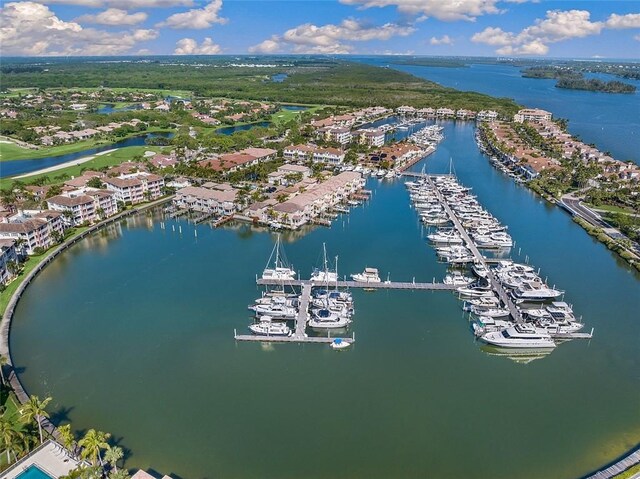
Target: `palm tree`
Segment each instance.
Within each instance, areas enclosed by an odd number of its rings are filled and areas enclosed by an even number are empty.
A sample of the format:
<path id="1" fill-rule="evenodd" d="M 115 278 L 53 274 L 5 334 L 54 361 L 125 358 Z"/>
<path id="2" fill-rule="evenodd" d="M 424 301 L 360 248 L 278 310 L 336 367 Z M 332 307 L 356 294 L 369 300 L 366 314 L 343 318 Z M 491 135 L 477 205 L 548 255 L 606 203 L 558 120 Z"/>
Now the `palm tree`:
<path id="1" fill-rule="evenodd" d="M 48 404 L 53 398 L 48 397 L 41 401 L 36 395 L 31 395 L 28 402 L 21 408 L 20 412 L 26 422 L 30 422 L 34 420 L 37 422 L 40 439 L 40 443 L 43 443 L 43 439 L 42 426 L 41 422 L 43 418 L 48 418 L 49 416 L 45 409 Z"/>
<path id="2" fill-rule="evenodd" d="M 124 456 L 124 453 L 121 447 L 116 446 L 112 446 L 114 447 L 109 446 L 105 452 L 105 456 L 104 457 L 106 461 L 110 464 L 114 471 L 117 472 L 117 462 L 121 460 Z"/>
<path id="3" fill-rule="evenodd" d="M 83 438 L 78 441 L 78 445 L 83 448 L 81 455 L 82 458 L 89 458 L 94 465 L 98 462 L 102 463 L 102 459 L 100 455 L 100 451 L 109 447 L 107 441 L 110 437 L 110 433 L 105 433 L 94 429 L 90 429 Z"/>
<path id="4" fill-rule="evenodd" d="M 0 418 L 0 442 L 5 449 L 7 454 L 7 463 L 11 462 L 10 455 L 12 451 L 16 457 L 15 451 L 17 444 L 23 440 L 23 434 L 16 426 L 15 422 L 14 422 L 4 414 Z"/>
<path id="5" fill-rule="evenodd" d="M 75 449 L 74 445 L 75 441 L 74 435 L 71 429 L 71 425 L 69 423 L 58 427 L 59 436 L 63 446 L 67 449 L 73 453 Z"/>
<path id="6" fill-rule="evenodd" d="M 8 359 L 6 356 L 2 355 L 0 355 L 0 377 L 4 386 L 5 382 L 5 379 L 4 374 L 3 367 L 8 364 Z"/>

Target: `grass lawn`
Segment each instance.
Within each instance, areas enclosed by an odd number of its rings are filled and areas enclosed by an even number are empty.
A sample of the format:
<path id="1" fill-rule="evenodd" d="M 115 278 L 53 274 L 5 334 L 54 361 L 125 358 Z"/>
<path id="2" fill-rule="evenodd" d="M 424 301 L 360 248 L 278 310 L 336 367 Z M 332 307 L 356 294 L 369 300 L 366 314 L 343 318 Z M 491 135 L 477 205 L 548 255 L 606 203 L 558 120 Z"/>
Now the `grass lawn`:
<path id="1" fill-rule="evenodd" d="M 25 159 L 35 159 L 50 156 L 57 156 L 89 149 L 98 145 L 107 145 L 112 142 L 101 139 L 90 139 L 73 143 L 50 147 L 45 147 L 35 150 L 23 148 L 15 144 L 4 143 L 0 143 L 0 162 Z M 123 140 L 131 137 L 155 132 L 168 131 L 167 129 L 157 128 L 152 127 L 145 131 L 133 133 L 124 137 L 119 138 L 115 141 Z"/>
<path id="2" fill-rule="evenodd" d="M 590 204 L 586 204 L 592 209 L 598 211 L 603 211 L 611 213 L 619 213 L 630 214 L 634 212 L 632 210 L 610 205 L 603 205 L 595 206 Z"/>
<path id="3" fill-rule="evenodd" d="M 274 113 L 271 117 L 271 122 L 275 124 L 279 124 L 286 123 L 294 119 L 301 111 L 281 110 Z M 319 109 L 325 108 L 326 105 L 316 105 L 311 107 L 307 110 L 304 111 L 313 113 Z"/>
<path id="4" fill-rule="evenodd" d="M 147 151 L 161 152 L 165 146 L 135 146 L 120 148 L 110 153 L 97 156 L 91 160 L 47 173 L 30 175 L 19 180 L 28 183 L 42 177 L 49 177 L 49 184 L 54 184 L 61 183 L 73 176 L 81 176 L 82 170 L 89 169 L 95 170 L 104 167 L 117 165 L 126 161 L 131 161 L 135 155 L 143 155 Z M 10 178 L 0 179 L 0 189 L 5 189 L 9 187 L 13 180 Z"/>
<path id="5" fill-rule="evenodd" d="M 627 479 L 638 473 L 640 473 L 640 464 L 637 464 L 618 475 L 614 476 L 614 479 Z"/>

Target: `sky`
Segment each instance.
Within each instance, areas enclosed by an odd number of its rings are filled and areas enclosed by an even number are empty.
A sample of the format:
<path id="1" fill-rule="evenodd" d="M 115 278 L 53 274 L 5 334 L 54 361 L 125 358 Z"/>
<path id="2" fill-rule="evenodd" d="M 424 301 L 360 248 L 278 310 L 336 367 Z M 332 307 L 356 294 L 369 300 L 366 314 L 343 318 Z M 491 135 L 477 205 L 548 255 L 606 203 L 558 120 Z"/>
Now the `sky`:
<path id="1" fill-rule="evenodd" d="M 589 58 L 640 58 L 640 1 L 594 0 L 590 1 L 500 0 L 121 0 L 32 0 L 12 1 L 0 0 L 0 56 L 21 56 L 251 54 L 399 54 L 453 56 L 510 56 Z"/>

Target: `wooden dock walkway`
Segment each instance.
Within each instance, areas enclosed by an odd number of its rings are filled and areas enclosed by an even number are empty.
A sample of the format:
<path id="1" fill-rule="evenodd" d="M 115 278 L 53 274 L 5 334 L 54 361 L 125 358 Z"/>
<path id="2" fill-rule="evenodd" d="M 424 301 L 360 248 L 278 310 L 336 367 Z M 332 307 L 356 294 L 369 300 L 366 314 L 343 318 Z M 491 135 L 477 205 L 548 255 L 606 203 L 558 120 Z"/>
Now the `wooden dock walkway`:
<path id="1" fill-rule="evenodd" d="M 311 297 L 311 293 L 312 285 L 309 283 L 303 285 L 301 294 L 299 304 L 298 314 L 296 318 L 294 335 L 299 338 L 304 337 L 305 335 L 306 326 L 308 319 L 308 313 L 309 305 Z"/>
<path id="2" fill-rule="evenodd" d="M 516 323 L 523 323 L 524 319 L 520 311 L 497 279 L 492 269 L 488 267 L 486 258 L 482 255 L 453 211 L 448 204 L 445 197 L 438 189 L 433 181 L 431 176 L 427 175 L 424 177 L 433 189 L 440 202 L 457 230 L 464 240 L 467 247 L 473 254 L 477 261 L 481 263 L 487 268 L 489 281 L 492 288 L 502 302 L 509 310 L 511 316 Z"/>
<path id="3" fill-rule="evenodd" d="M 407 290 L 436 290 L 451 291 L 456 290 L 459 286 L 445 284 L 435 282 L 429 283 L 407 282 L 387 282 L 371 283 L 351 281 L 335 281 L 328 284 L 329 288 L 339 287 L 343 288 L 384 289 Z M 309 280 L 289 280 L 285 281 L 272 279 L 264 279 L 258 278 L 257 285 L 270 285 L 300 287 L 306 286 L 322 288 L 328 285 L 324 282 L 313 282 Z"/>
<path id="4" fill-rule="evenodd" d="M 635 450 L 618 461 L 603 469 L 583 478 L 584 479 L 608 479 L 613 478 L 632 467 L 640 463 L 640 447 Z"/>

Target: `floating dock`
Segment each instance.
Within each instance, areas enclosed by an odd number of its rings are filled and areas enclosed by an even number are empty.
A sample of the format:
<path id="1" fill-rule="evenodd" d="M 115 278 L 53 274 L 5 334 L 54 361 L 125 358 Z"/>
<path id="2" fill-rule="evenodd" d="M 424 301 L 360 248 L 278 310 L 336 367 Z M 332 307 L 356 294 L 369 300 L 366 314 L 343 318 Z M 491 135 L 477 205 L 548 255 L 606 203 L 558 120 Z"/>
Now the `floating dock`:
<path id="1" fill-rule="evenodd" d="M 327 332 L 327 336 L 308 336 L 305 331 L 309 315 L 308 310 L 311 298 L 311 292 L 314 285 L 309 281 L 296 281 L 296 286 L 301 286 L 302 288 L 298 313 L 295 322 L 295 328 L 293 334 L 289 336 L 245 335 L 238 335 L 236 330 L 234 330 L 234 338 L 238 341 L 261 342 L 300 343 L 323 343 L 328 344 L 339 338 L 338 336 L 332 337 L 330 331 Z M 351 338 L 340 337 L 341 340 L 353 343 L 355 340 L 355 333 Z M 281 284 L 281 282 L 274 281 L 261 284 Z"/>
<path id="2" fill-rule="evenodd" d="M 503 287 L 497 279 L 493 271 L 488 267 L 486 258 L 480 252 L 455 214 L 442 194 L 433 181 L 431 176 L 427 175 L 419 175 L 427 180 L 428 184 L 433 188 L 435 193 L 450 219 L 465 242 L 467 247 L 472 253 L 477 261 L 484 265 L 488 271 L 488 278 L 492 288 L 504 305 L 508 308 L 510 315 L 516 323 L 524 323 L 524 319 L 521 313 Z"/>
<path id="3" fill-rule="evenodd" d="M 456 290 L 459 286 L 435 282 L 430 283 L 408 282 L 381 282 L 377 283 L 371 282 L 341 281 L 327 282 L 313 282 L 309 280 L 290 280 L 286 281 L 269 279 L 257 279 L 257 285 L 272 285 L 298 287 L 303 287 L 306 285 L 319 288 L 324 287 L 333 288 L 337 287 L 342 288 L 381 289 L 410 290 L 431 290 L 452 291 Z"/>

